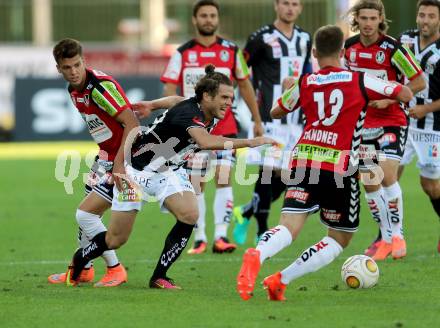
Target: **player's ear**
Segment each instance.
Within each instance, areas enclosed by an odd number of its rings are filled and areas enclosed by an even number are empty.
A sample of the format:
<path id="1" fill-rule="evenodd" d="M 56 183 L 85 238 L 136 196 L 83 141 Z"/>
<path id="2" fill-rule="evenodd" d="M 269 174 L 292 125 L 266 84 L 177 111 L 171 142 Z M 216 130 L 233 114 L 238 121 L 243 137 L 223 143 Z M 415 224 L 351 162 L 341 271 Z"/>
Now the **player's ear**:
<path id="1" fill-rule="evenodd" d="M 317 58 L 317 52 L 315 47 L 313 47 L 312 50 L 313 57 Z"/>
<path id="2" fill-rule="evenodd" d="M 59 65 L 57 63 L 56 67 L 59 74 L 60 73 L 61 75 L 61 70 Z"/>
<path id="3" fill-rule="evenodd" d="M 196 17 L 192 16 L 192 22 L 193 26 L 196 26 Z"/>

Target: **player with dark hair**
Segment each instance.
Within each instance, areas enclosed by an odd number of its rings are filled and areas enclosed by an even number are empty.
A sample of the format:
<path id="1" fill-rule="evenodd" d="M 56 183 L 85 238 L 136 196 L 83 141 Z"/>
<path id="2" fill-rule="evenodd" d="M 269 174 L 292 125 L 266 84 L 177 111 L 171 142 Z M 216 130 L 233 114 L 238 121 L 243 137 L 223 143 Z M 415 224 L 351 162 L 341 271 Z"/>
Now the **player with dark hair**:
<path id="1" fill-rule="evenodd" d="M 399 38 L 400 42 L 411 49 L 422 68 L 427 85 L 426 89 L 416 94 L 409 104 L 410 123 L 408 139 L 398 175 L 402 174 L 404 166 L 410 163 L 415 154 L 418 159 L 417 165 L 420 170 L 420 182 L 424 191 L 428 196 L 436 213 L 440 218 L 440 100 L 440 1 L 434 0 L 420 0 L 417 4 L 417 16 L 416 20 L 418 29 L 404 32 Z M 436 247 L 440 254 L 440 239 Z"/>
<path id="2" fill-rule="evenodd" d="M 53 55 L 56 62 L 58 71 L 69 84 L 68 89 L 71 99 L 86 123 L 91 135 L 100 148 L 99 154 L 89 176 L 89 182 L 85 187 L 86 195 L 76 211 L 76 217 L 79 227 L 79 247 L 85 247 L 98 234 L 107 231 L 101 219 L 105 211 L 112 207 L 112 216 L 118 216 L 123 218 L 135 216 L 140 207 L 141 203 L 136 201 L 124 202 L 114 198 L 114 182 L 119 190 L 126 190 L 126 186 L 120 179 L 118 175 L 125 175 L 123 149 L 125 139 L 129 132 L 139 124 L 134 114 L 122 88 L 112 77 L 102 72 L 86 68 L 82 54 L 82 45 L 74 39 L 63 39 L 54 46 Z M 107 264 L 107 271 L 104 277 L 94 285 L 97 287 L 108 287 L 117 286 L 127 281 L 127 274 L 113 250 L 108 250 L 101 254 Z M 84 268 L 79 278 L 80 282 L 92 282 L 94 277 L 94 270 L 90 261 Z M 49 275 L 48 282 L 56 284 L 66 282 L 66 273 Z"/>
<path id="3" fill-rule="evenodd" d="M 186 170 L 182 166 L 198 150 L 231 149 L 246 147 L 254 147 L 265 144 L 276 144 L 273 140 L 263 137 L 252 139 L 239 139 L 216 136 L 209 133 L 216 119 L 222 119 L 233 100 L 233 84 L 226 75 L 214 71 L 214 66 L 209 65 L 205 68 L 206 74 L 195 86 L 195 96 L 180 102 L 162 114 L 144 131 L 140 135 L 132 134 L 127 146 L 127 154 L 131 149 L 131 157 L 126 168 L 130 183 L 137 185 L 141 192 L 154 197 L 158 200 L 162 210 L 170 211 L 177 221 L 165 239 L 165 244 L 149 284 L 150 288 L 180 289 L 166 273 L 183 251 L 186 246 L 198 217 L 197 201 Z M 108 231 L 96 235 L 88 246 L 79 249 L 74 255 L 68 283 L 77 284 L 80 272 L 86 263 L 109 249 L 118 248 L 128 240 L 134 222 L 134 218 L 121 221 L 112 217 Z M 142 116 L 152 110 L 171 106 L 170 97 L 153 101 L 148 107 L 141 103 L 137 106 Z M 112 229 L 119 226 L 117 232 Z M 180 101 L 179 97 L 171 98 Z"/>
<path id="4" fill-rule="evenodd" d="M 303 109 L 306 119 L 304 131 L 294 149 L 291 165 L 291 179 L 286 192 L 279 225 L 265 232 L 260 239 L 256 249 L 250 248 L 244 253 L 242 266 L 237 278 L 237 290 L 242 299 L 247 300 L 251 298 L 256 280 L 262 263 L 288 246 L 297 238 L 310 214 L 319 211 L 321 221 L 328 229 L 328 234 L 321 240 L 307 249 L 287 268 L 264 279 L 263 284 L 268 293 L 269 299 L 278 301 L 285 300 L 284 294 L 287 284 L 304 275 L 318 270 L 332 262 L 349 243 L 359 224 L 360 203 L 359 198 L 360 193 L 357 175 L 357 165 L 361 133 L 369 101 L 386 98 L 408 101 L 412 96 L 411 89 L 400 84 L 388 82 L 363 73 L 345 70 L 340 67 L 340 61 L 343 56 L 343 33 L 339 27 L 331 25 L 322 27 L 315 33 L 313 55 L 317 58 L 320 69 L 317 73 L 303 75 L 295 85 L 285 92 L 271 111 L 271 117 L 280 118 L 299 108 Z"/>
<path id="5" fill-rule="evenodd" d="M 164 92 L 165 96 L 177 94 L 177 88 L 180 87 L 180 94 L 186 97 L 194 96 L 194 86 L 204 73 L 204 67 L 208 64 L 216 65 L 216 70 L 223 73 L 236 82 L 241 95 L 249 108 L 255 121 L 255 136 L 262 135 L 262 126 L 254 91 L 249 80 L 249 71 L 241 51 L 234 43 L 217 35 L 217 31 L 219 24 L 219 6 L 216 0 L 202 0 L 196 2 L 193 7 L 192 22 L 196 30 L 196 37 L 180 46 L 171 58 L 161 80 L 164 84 Z M 235 251 L 236 245 L 230 242 L 227 237 L 227 231 L 231 218 L 233 206 L 233 193 L 231 181 L 231 168 L 235 160 L 233 150 L 216 151 L 215 181 L 216 189 L 213 207 L 215 227 L 213 250 L 216 254 Z M 204 175 L 209 168 L 209 162 L 207 158 L 212 153 L 200 153 L 188 162 L 187 168 L 193 184 L 196 189 L 200 216 L 195 229 L 195 237 L 194 246 L 187 253 L 192 254 L 199 254 L 206 251 L 207 243 L 207 238 L 205 230 L 205 220 L 206 208 L 204 192 Z M 232 110 L 228 108 L 224 117 L 210 133 L 217 135 L 236 137 L 238 131 L 237 126 Z"/>
<path id="6" fill-rule="evenodd" d="M 391 255 L 396 259 L 404 257 L 406 253 L 406 244 L 403 234 L 403 202 L 402 193 L 398 180 L 398 171 L 399 163 L 403 154 L 407 136 L 408 122 L 406 104 L 387 99 L 371 103 L 365 122 L 362 138 L 361 153 L 361 167 L 365 181 L 364 185 L 366 192 L 365 196 L 372 216 L 379 225 L 380 229 L 380 236 L 366 249 L 365 254 L 371 256 L 376 260 L 383 260 Z M 425 89 L 425 82 L 419 65 L 409 49 L 399 44 L 397 40 L 385 34 L 387 30 L 387 22 L 383 3 L 379 0 L 358 0 L 348 12 L 351 19 L 351 29 L 360 33 L 345 41 L 345 66 L 351 70 L 367 72 L 385 80 L 403 82 L 405 77 L 409 80 L 408 87 L 415 93 Z M 363 159 L 372 161 L 371 165 L 363 162 Z M 387 111 L 382 110 L 389 106 Z M 379 179 L 382 174 L 384 179 Z"/>
<path id="7" fill-rule="evenodd" d="M 256 239 L 268 229 L 267 225 L 271 204 L 284 192 L 286 187 L 281 178 L 281 170 L 287 168 L 291 150 L 301 134 L 303 123 L 300 111 L 288 115 L 280 120 L 270 118 L 270 111 L 275 101 L 282 93 L 283 83 L 286 79 L 297 80 L 301 75 L 312 71 L 311 58 L 311 35 L 299 27 L 296 22 L 303 9 L 302 2 L 298 0 L 274 0 L 274 7 L 276 14 L 276 18 L 273 24 L 265 25 L 249 36 L 244 51 L 248 64 L 252 69 L 252 80 L 258 99 L 260 114 L 262 118 L 264 129 L 264 134 L 277 140 L 282 148 L 277 152 L 269 152 L 264 148 L 249 152 L 248 163 L 260 165 L 259 176 L 254 188 L 253 196 L 249 203 L 235 207 L 233 213 L 236 224 L 234 228 L 234 240 L 239 244 L 244 244 L 247 238 L 247 232 L 251 216 L 256 218 L 258 226 Z"/>

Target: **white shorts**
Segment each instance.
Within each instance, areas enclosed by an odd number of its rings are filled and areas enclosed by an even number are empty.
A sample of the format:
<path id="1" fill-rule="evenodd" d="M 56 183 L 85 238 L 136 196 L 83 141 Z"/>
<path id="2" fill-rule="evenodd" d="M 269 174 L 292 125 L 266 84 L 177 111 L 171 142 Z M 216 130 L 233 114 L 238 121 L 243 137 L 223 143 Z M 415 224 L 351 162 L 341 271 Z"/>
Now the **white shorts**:
<path id="1" fill-rule="evenodd" d="M 275 140 L 280 144 L 280 148 L 266 145 L 254 148 L 250 148 L 247 154 L 247 164 L 256 165 L 271 167 L 274 169 L 288 169 L 292 155 L 292 150 L 301 136 L 303 129 L 301 125 L 287 124 L 281 124 L 277 122 L 263 122 L 264 136 L 273 138 Z M 253 125 L 248 132 L 248 138 L 253 138 Z"/>
<path id="2" fill-rule="evenodd" d="M 112 211 L 122 211 L 122 212 L 134 210 L 139 211 L 142 209 L 142 204 L 143 202 L 141 194 L 136 186 L 132 186 L 127 183 L 123 180 L 123 191 L 119 192 L 115 184 L 113 188 Z"/>
<path id="3" fill-rule="evenodd" d="M 149 170 L 147 166 L 143 171 L 139 171 L 129 166 L 126 170 L 128 177 L 139 187 L 139 191 L 143 200 L 148 200 L 148 196 L 155 197 L 159 203 L 162 212 L 167 212 L 167 210 L 164 206 L 164 202 L 166 198 L 174 194 L 183 192 L 185 191 L 194 192 L 193 186 L 190 182 L 188 174 L 184 168 L 178 168 L 174 171 L 170 169 L 160 173 Z"/>
<path id="4" fill-rule="evenodd" d="M 437 133 L 430 131 L 419 130 L 415 128 L 409 127 L 409 132 L 404 154 L 400 164 L 405 165 L 409 164 L 416 154 L 418 159 L 417 166 L 420 171 L 420 175 L 429 179 L 440 179 L 440 133 Z"/>
<path id="5" fill-rule="evenodd" d="M 194 176 L 200 176 L 204 177 L 210 169 L 211 167 L 221 165 L 230 167 L 234 165 L 235 161 L 235 149 L 226 149 L 228 150 L 203 151 L 195 153 L 188 161 L 184 166 L 188 174 Z"/>

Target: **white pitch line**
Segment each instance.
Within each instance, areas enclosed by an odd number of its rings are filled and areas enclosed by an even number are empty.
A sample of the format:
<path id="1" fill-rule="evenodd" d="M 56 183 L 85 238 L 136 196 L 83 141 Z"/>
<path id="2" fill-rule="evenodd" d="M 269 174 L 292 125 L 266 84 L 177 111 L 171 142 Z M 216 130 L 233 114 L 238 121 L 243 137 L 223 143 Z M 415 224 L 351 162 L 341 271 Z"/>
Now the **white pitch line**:
<path id="1" fill-rule="evenodd" d="M 61 264 L 65 264 L 69 262 L 69 260 L 50 260 L 28 261 L 0 262 L 0 266 L 15 266 L 38 265 L 46 265 Z M 183 259 L 178 262 L 181 263 L 189 263 L 187 264 L 196 263 L 205 263 L 203 262 L 212 263 L 219 263 L 228 262 L 232 263 L 241 262 L 241 257 L 228 258 L 224 257 L 220 259 L 207 258 L 203 259 L 204 258 L 192 259 Z M 128 261 L 124 261 L 124 264 L 143 264 L 156 263 L 157 259 L 152 260 L 142 260 Z M 292 261 L 295 259 L 281 258 L 277 258 L 269 260 L 271 261 L 281 262 L 282 261 Z"/>
<path id="2" fill-rule="evenodd" d="M 227 257 L 218 254 L 219 258 L 218 259 L 210 258 L 199 258 L 185 259 L 179 260 L 179 263 L 185 263 L 189 264 L 194 263 L 222 263 L 226 262 L 233 263 L 241 262 L 242 257 Z M 0 262 L 0 266 L 17 266 L 38 265 L 42 265 L 65 264 L 69 262 L 68 258 L 65 260 L 49 260 L 27 261 L 22 261 Z M 146 260 L 124 261 L 124 264 L 145 264 L 156 263 L 158 259 L 144 259 Z M 439 256 L 435 254 L 433 255 L 424 255 L 412 256 L 408 258 L 410 260 L 423 261 L 429 258 L 436 258 Z M 292 261 L 296 258 L 284 258 L 273 258 L 268 260 L 271 262 L 275 262 Z M 345 257 L 340 260 L 344 260 L 350 256 Z"/>

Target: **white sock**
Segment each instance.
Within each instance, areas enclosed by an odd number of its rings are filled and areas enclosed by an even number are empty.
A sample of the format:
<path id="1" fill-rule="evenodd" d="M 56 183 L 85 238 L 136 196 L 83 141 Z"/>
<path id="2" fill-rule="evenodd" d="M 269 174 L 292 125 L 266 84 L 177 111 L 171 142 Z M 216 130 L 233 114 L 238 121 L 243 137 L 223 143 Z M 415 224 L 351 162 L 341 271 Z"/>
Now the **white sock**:
<path id="1" fill-rule="evenodd" d="M 299 258 L 289 266 L 281 272 L 281 282 L 284 284 L 289 284 L 293 280 L 298 278 L 308 273 L 314 272 L 331 263 L 343 250 L 342 246 L 332 238 L 327 236 L 316 244 L 305 250 Z"/>
<path id="2" fill-rule="evenodd" d="M 82 231 L 81 227 L 79 227 L 78 232 L 78 244 L 80 248 L 83 248 L 87 246 L 90 242 L 90 241 L 86 236 L 86 234 Z M 85 267 L 83 268 L 88 269 L 93 265 L 93 261 L 89 261 L 85 266 Z"/>
<path id="3" fill-rule="evenodd" d="M 202 241 L 207 242 L 207 238 L 205 230 L 205 225 L 206 207 L 204 193 L 201 193 L 196 196 L 198 204 L 199 216 L 197 223 L 194 229 L 195 235 L 194 241 Z"/>
<path id="4" fill-rule="evenodd" d="M 216 240 L 222 237 L 227 237 L 227 229 L 229 225 L 231 218 L 233 207 L 233 194 L 232 187 L 224 187 L 218 188 L 216 190 L 214 202 L 214 211 L 215 233 L 215 240 Z"/>
<path id="5" fill-rule="evenodd" d="M 403 239 L 403 204 L 402 191 L 398 182 L 395 182 L 394 184 L 388 187 L 384 187 L 384 192 L 387 203 L 388 215 L 390 218 L 392 230 L 392 237 L 397 236 Z"/>
<path id="6" fill-rule="evenodd" d="M 376 222 L 378 222 L 381 232 L 382 238 L 386 243 L 391 243 L 391 238 L 392 228 L 391 223 L 389 219 L 388 212 L 388 206 L 384 194 L 384 190 L 385 189 L 381 188 L 377 191 L 373 192 L 365 193 L 365 197 L 371 214 Z"/>
<path id="7" fill-rule="evenodd" d="M 292 240 L 292 235 L 286 227 L 282 225 L 279 225 L 267 231 L 261 236 L 257 245 L 256 249 L 260 251 L 260 263 L 262 263 L 268 258 L 273 256 L 291 244 Z"/>
<path id="8" fill-rule="evenodd" d="M 107 230 L 101 219 L 101 217 L 97 215 L 83 211 L 78 209 L 76 213 L 76 218 L 79 225 L 83 233 L 90 241 L 96 234 L 103 232 Z M 105 261 L 107 266 L 109 267 L 117 265 L 119 261 L 114 250 L 108 250 L 101 255 Z"/>

